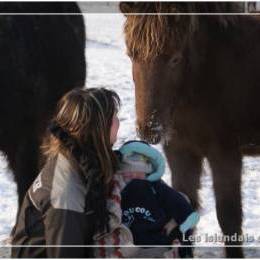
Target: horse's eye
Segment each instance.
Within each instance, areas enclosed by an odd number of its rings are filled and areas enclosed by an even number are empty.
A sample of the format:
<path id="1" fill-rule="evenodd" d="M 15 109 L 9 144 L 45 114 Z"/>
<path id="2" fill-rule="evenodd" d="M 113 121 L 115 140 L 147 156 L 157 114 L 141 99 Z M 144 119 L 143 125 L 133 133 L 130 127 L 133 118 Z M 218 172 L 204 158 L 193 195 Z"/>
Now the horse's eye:
<path id="1" fill-rule="evenodd" d="M 173 68 L 180 63 L 182 59 L 182 55 L 181 54 L 177 54 L 172 57 L 171 58 L 169 62 L 171 67 Z"/>

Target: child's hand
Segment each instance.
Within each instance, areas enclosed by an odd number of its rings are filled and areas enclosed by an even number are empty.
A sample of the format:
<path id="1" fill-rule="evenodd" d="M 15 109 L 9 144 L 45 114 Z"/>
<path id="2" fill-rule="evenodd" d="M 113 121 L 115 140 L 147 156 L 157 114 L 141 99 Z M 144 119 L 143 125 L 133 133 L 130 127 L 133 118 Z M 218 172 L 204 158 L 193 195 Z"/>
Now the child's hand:
<path id="1" fill-rule="evenodd" d="M 172 218 L 171 220 L 167 222 L 163 229 L 164 229 L 164 230 L 167 236 L 168 235 L 169 235 L 172 230 L 176 227 L 178 226 L 178 225 L 174 219 Z"/>
<path id="2" fill-rule="evenodd" d="M 173 228 L 168 236 L 171 241 L 173 241 L 177 239 L 180 241 L 182 241 L 183 237 L 183 233 L 180 231 L 180 227 L 179 226 L 175 226 L 177 227 Z"/>

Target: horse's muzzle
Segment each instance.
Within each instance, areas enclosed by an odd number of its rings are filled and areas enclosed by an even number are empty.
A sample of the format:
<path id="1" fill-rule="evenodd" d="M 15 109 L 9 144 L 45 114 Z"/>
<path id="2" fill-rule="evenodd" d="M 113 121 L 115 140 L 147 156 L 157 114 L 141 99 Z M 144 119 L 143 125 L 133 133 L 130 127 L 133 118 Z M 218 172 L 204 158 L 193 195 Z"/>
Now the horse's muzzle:
<path id="1" fill-rule="evenodd" d="M 155 127 L 149 127 L 147 126 L 143 127 L 139 125 L 137 128 L 137 132 L 139 137 L 143 140 L 151 144 L 157 144 L 161 141 L 162 137 L 162 133 L 161 128 L 157 126 Z"/>

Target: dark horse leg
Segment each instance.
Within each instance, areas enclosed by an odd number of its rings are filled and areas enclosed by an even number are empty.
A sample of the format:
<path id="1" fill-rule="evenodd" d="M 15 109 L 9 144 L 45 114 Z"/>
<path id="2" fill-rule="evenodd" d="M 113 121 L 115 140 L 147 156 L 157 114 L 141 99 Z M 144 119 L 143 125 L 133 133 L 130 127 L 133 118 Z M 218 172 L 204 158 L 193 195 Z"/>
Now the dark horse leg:
<path id="1" fill-rule="evenodd" d="M 213 175 L 213 179 L 216 202 L 217 218 L 224 235 L 231 236 L 236 234 L 241 235 L 242 216 L 241 193 L 241 176 L 242 160 L 241 155 L 237 147 L 230 147 L 226 144 L 222 146 L 217 145 L 212 148 L 208 155 L 208 159 L 212 169 Z M 226 247 L 226 251 L 227 257 L 243 257 L 243 252 L 241 247 Z M 228 246 L 231 245 L 239 245 L 242 243 L 238 241 L 236 242 L 228 242 L 224 243 Z"/>
<path id="2" fill-rule="evenodd" d="M 174 143 L 169 142 L 168 145 L 164 145 L 164 149 L 172 174 L 172 183 L 173 187 L 187 195 L 191 201 L 192 205 L 197 210 L 199 207 L 198 189 L 200 188 L 200 184 L 201 164 L 202 157 L 189 150 L 180 144 L 177 145 Z"/>
<path id="3" fill-rule="evenodd" d="M 17 184 L 18 200 L 18 210 L 22 203 L 25 194 L 28 189 L 34 180 L 38 173 L 39 159 L 39 143 L 37 139 L 36 135 L 31 132 L 31 135 L 23 138 L 23 139 L 16 142 L 16 144 L 9 144 L 9 148 L 6 152 L 8 159 L 10 167 L 15 174 L 15 179 Z"/>

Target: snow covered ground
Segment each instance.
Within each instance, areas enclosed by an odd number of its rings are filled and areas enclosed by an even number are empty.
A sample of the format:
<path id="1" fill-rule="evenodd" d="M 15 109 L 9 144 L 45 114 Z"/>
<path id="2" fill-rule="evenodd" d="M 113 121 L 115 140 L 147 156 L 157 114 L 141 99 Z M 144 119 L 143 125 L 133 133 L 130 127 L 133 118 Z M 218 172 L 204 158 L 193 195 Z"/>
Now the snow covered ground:
<path id="1" fill-rule="evenodd" d="M 135 125 L 134 92 L 134 88 L 132 80 L 131 64 L 130 60 L 125 53 L 125 49 L 122 30 L 124 19 L 122 15 L 118 14 L 87 14 L 86 17 L 88 39 L 86 53 L 88 65 L 87 87 L 99 87 L 103 86 L 115 90 L 120 96 L 122 100 L 122 107 L 120 113 L 121 126 L 119 132 L 119 138 L 116 147 L 125 141 L 136 138 Z M 252 236 L 255 240 L 244 244 L 252 247 L 244 249 L 246 257 L 260 257 L 260 250 L 254 246 L 260 246 L 260 239 L 256 240 L 260 234 L 260 210 L 259 206 L 260 200 L 260 158 L 245 157 L 243 161 L 244 166 L 243 175 L 243 185 L 242 189 L 244 213 L 243 231 L 245 235 Z M 220 235 L 220 229 L 217 223 L 214 196 L 212 189 L 212 180 L 206 160 L 204 166 L 204 173 L 202 179 L 202 188 L 200 192 L 203 208 L 201 212 L 201 219 L 196 232 L 196 238 L 202 238 L 201 242 L 196 242 L 197 246 L 207 245 L 207 248 L 196 247 L 195 254 L 198 257 L 222 257 L 223 253 L 222 249 L 212 247 L 221 245 L 221 243 L 209 242 L 205 243 L 206 232 L 210 236 Z M 7 171 L 5 158 L 1 157 L 0 164 L 0 245 L 4 245 L 14 223 L 16 214 L 17 204 L 16 187 L 12 180 L 12 175 Z M 170 179 L 169 168 L 164 176 L 165 181 L 170 183 Z M 7 254 L 0 250 L 0 257 Z M 156 147 L 161 150 L 160 144 Z"/>

